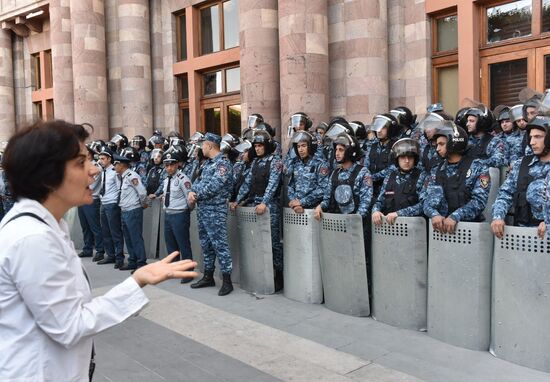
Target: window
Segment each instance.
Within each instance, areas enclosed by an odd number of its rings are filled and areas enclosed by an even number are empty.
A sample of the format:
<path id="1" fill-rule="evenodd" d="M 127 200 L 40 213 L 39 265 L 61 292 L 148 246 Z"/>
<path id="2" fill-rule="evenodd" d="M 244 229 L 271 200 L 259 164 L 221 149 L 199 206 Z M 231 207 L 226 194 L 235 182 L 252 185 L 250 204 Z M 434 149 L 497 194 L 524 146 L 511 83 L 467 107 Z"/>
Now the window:
<path id="1" fill-rule="evenodd" d="M 487 43 L 492 43 L 525 36 L 530 36 L 532 29 L 532 0 L 521 0 L 486 8 L 487 24 Z"/>
<path id="2" fill-rule="evenodd" d="M 550 30 L 550 0 L 543 0 L 542 9 L 542 32 L 549 32 Z"/>
<path id="3" fill-rule="evenodd" d="M 458 50 L 458 36 L 457 19 L 457 15 L 450 15 L 452 16 L 442 17 L 436 20 L 437 28 L 437 42 L 436 51 L 441 52 L 445 51 Z"/>
<path id="4" fill-rule="evenodd" d="M 222 50 L 233 48 L 239 46 L 239 4 L 238 0 L 230 0 L 226 1 L 219 1 L 206 7 L 200 9 L 200 49 L 201 55 L 208 54 Z"/>
<path id="5" fill-rule="evenodd" d="M 236 92 L 240 92 L 240 67 L 223 69 L 203 74 L 203 97 L 212 96 Z"/>
<path id="6" fill-rule="evenodd" d="M 54 118 L 53 87 L 52 58 L 51 50 L 47 50 L 31 54 L 31 75 L 32 93 L 33 113 L 34 119 L 39 119 L 48 120 Z"/>
<path id="7" fill-rule="evenodd" d="M 492 110 L 499 105 L 507 105 L 512 106 L 519 103 L 518 95 L 521 90 L 526 87 L 528 83 L 527 68 L 527 58 L 522 59 L 491 64 L 490 67 L 490 106 Z"/>
<path id="8" fill-rule="evenodd" d="M 432 19 L 432 31 L 433 35 L 432 42 L 432 77 L 433 81 L 432 94 L 432 103 L 439 102 L 443 104 L 445 110 L 449 113 L 453 113 L 457 111 L 458 107 L 458 17 L 456 13 L 448 13 L 438 15 Z"/>
<path id="9" fill-rule="evenodd" d="M 187 73 L 182 75 L 178 76 L 177 80 L 178 88 L 178 103 L 179 107 L 180 127 L 180 132 L 186 140 L 191 136 L 190 129 L 189 99 L 189 88 L 188 77 Z"/>
<path id="10" fill-rule="evenodd" d="M 453 115 L 457 112 L 459 107 L 458 92 L 458 65 L 453 65 L 449 66 L 445 66 L 437 68 L 437 73 L 436 77 L 437 85 L 437 97 L 434 97 L 433 102 L 440 102 L 445 106 L 445 111 L 452 115 Z"/>
<path id="11" fill-rule="evenodd" d="M 187 29 L 186 31 L 187 24 L 186 19 L 186 15 L 187 14 L 183 13 L 176 16 L 177 18 L 176 30 L 177 36 L 177 57 L 178 61 L 183 61 L 187 60 Z"/>

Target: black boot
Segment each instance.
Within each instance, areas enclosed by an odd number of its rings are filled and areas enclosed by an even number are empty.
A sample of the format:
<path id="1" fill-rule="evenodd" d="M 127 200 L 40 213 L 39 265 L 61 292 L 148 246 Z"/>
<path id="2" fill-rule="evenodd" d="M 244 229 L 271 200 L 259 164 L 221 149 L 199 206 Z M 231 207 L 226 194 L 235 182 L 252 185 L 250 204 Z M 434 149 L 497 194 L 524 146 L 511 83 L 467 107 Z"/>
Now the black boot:
<path id="1" fill-rule="evenodd" d="M 206 287 L 211 287 L 215 286 L 215 282 L 213 278 L 214 271 L 205 270 L 203 276 L 200 280 L 195 283 L 191 284 L 190 287 L 194 289 Z"/>
<path id="2" fill-rule="evenodd" d="M 276 293 L 284 288 L 284 284 L 283 271 L 281 270 L 275 270 L 274 283 L 274 287 Z"/>
<path id="3" fill-rule="evenodd" d="M 218 293 L 219 296 L 224 296 L 228 294 L 232 291 L 233 291 L 233 287 L 231 279 L 231 274 L 229 273 L 224 273 L 222 274 L 223 278 L 223 283 Z"/>

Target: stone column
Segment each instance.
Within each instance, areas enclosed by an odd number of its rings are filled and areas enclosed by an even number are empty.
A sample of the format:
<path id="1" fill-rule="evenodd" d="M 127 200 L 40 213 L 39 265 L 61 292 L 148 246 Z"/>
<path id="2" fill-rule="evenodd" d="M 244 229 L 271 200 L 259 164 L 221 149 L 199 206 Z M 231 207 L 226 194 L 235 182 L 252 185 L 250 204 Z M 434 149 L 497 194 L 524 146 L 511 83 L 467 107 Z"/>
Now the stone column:
<path id="1" fill-rule="evenodd" d="M 163 59 L 163 48 L 162 44 L 163 40 L 162 29 L 162 0 L 150 0 L 151 23 L 151 55 L 152 77 L 152 91 L 153 113 L 153 129 L 160 129 L 165 126 L 164 119 L 164 82 Z"/>
<path id="2" fill-rule="evenodd" d="M 327 0 L 280 0 L 279 5 L 279 41 L 281 104 L 281 116 L 283 129 L 286 130 L 287 121 L 292 113 L 299 111 L 305 112 L 312 118 L 314 123 L 329 120 L 329 78 L 327 4 Z M 282 134 L 283 147 L 286 152 L 288 145 L 286 134 Z"/>
<path id="3" fill-rule="evenodd" d="M 93 138 L 109 139 L 108 118 L 107 85 L 105 39 L 105 23 L 104 0 L 70 0 L 70 16 L 72 24 L 72 41 L 75 123 L 87 122 L 94 126 Z"/>
<path id="4" fill-rule="evenodd" d="M 347 112 L 346 79 L 346 35 L 344 15 L 344 0 L 330 0 L 328 10 L 328 36 L 329 40 L 330 90 L 330 116 L 346 116 Z"/>
<path id="5" fill-rule="evenodd" d="M 173 73 L 173 66 L 177 52 L 176 47 L 175 35 L 174 31 L 176 30 L 175 19 L 173 12 L 177 10 L 170 6 L 171 1 L 162 1 L 161 7 L 162 17 L 162 37 L 163 71 L 164 79 L 163 83 L 164 113 L 164 128 L 160 130 L 167 132 L 174 130 L 178 131 L 179 109 L 177 101 L 177 90 L 176 79 Z M 180 9 L 191 5 L 189 1 L 183 1 L 181 5 Z M 191 74 L 188 81 L 192 81 Z"/>
<path id="6" fill-rule="evenodd" d="M 387 0 L 347 0 L 344 4 L 345 37 L 346 105 L 346 119 L 351 120 L 357 120 L 369 122 L 374 114 L 388 112 L 388 99 L 389 95 L 388 74 L 387 5 Z"/>
<path id="7" fill-rule="evenodd" d="M 402 105 L 406 105 L 406 91 L 405 68 L 407 48 L 404 37 L 405 17 L 405 11 L 404 0 L 388 0 L 388 50 L 389 72 L 389 107 L 394 108 Z"/>
<path id="8" fill-rule="evenodd" d="M 15 108 L 14 87 L 11 31 L 0 30 L 0 141 L 6 141 L 15 131 Z"/>
<path id="9" fill-rule="evenodd" d="M 119 60 L 119 44 L 117 0 L 105 0 L 106 38 L 107 60 L 108 90 L 109 126 L 110 127 L 109 136 L 113 136 L 118 133 L 123 133 L 122 124 L 122 110 L 121 87 L 121 72 Z"/>
<path id="10" fill-rule="evenodd" d="M 71 37 L 70 0 L 51 0 L 49 9 L 50 13 L 50 34 L 52 54 L 54 104 L 55 106 L 54 113 L 55 119 L 62 119 L 70 122 L 74 122 L 74 106 L 73 77 Z"/>
<path id="11" fill-rule="evenodd" d="M 152 108 L 151 55 L 149 20 L 149 0 L 118 0 L 118 11 L 119 57 L 121 72 L 121 87 L 123 132 L 129 137 L 139 134 L 146 136 L 151 136 L 153 123 Z"/>
<path id="12" fill-rule="evenodd" d="M 245 128 L 248 116 L 253 113 L 260 113 L 267 122 L 277 129 L 277 133 L 281 135 L 281 130 L 286 130 L 285 123 L 281 124 L 279 73 L 279 38 L 277 0 L 269 0 L 260 2 L 253 0 L 240 0 L 240 52 L 242 123 Z"/>

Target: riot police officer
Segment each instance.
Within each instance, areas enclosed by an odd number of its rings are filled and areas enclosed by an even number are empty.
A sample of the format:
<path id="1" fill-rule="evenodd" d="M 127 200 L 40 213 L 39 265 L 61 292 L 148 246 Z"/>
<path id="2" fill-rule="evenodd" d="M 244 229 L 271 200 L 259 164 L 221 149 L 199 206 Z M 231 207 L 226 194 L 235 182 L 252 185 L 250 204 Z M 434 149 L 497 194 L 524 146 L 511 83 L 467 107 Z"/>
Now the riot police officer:
<path id="1" fill-rule="evenodd" d="M 469 144 L 471 147 L 468 153 L 479 159 L 488 167 L 494 167 L 499 168 L 507 164 L 505 152 L 505 143 L 500 139 L 490 134 L 493 126 L 494 118 L 491 111 L 484 105 L 477 107 L 473 107 L 468 109 L 465 113 L 467 131 L 469 135 Z"/>
<path id="2" fill-rule="evenodd" d="M 165 212 L 164 219 L 164 235 L 168 254 L 179 250 L 179 256 L 175 260 L 193 259 L 189 233 L 190 223 L 190 213 L 191 209 L 188 200 L 188 195 L 191 190 L 191 181 L 179 168 L 179 163 L 183 162 L 186 158 L 182 157 L 180 152 L 172 145 L 163 155 L 163 162 L 167 176 L 163 184 L 163 208 Z M 192 281 L 191 277 L 180 280 L 182 284 Z"/>
<path id="3" fill-rule="evenodd" d="M 118 204 L 120 208 L 123 233 L 124 239 L 129 256 L 127 265 L 119 267 L 119 270 L 133 270 L 146 265 L 146 255 L 143 237 L 143 208 L 146 208 L 147 194 L 139 176 L 135 171 L 131 170 L 131 162 L 136 162 L 140 159 L 137 153 L 132 147 L 128 147 L 122 150 L 120 154 L 114 154 L 114 164 L 115 170 L 121 179 L 120 195 Z"/>
<path id="4" fill-rule="evenodd" d="M 214 278 L 215 260 L 217 255 L 222 273 L 223 283 L 217 295 L 223 296 L 229 294 L 233 289 L 231 278 L 232 262 L 228 241 L 227 228 L 227 200 L 229 199 L 232 187 L 232 166 L 220 150 L 221 136 L 207 132 L 201 142 L 203 155 L 208 158 L 202 170 L 202 174 L 193 185 L 188 195 L 190 205 L 198 204 L 198 212 L 199 234 L 204 260 L 204 274 L 201 280 L 191 285 L 191 288 L 199 288 L 215 286 Z"/>
<path id="5" fill-rule="evenodd" d="M 228 133 L 223 136 L 220 148 L 223 154 L 225 154 L 227 158 L 231 163 L 234 166 L 240 154 L 235 148 L 240 142 L 240 138 L 237 135 Z"/>
<path id="6" fill-rule="evenodd" d="M 316 140 L 309 132 L 303 131 L 298 131 L 294 135 L 291 141 L 292 149 L 296 154 L 294 158 L 285 169 L 285 173 L 289 178 L 287 191 L 289 202 L 288 206 L 293 209 L 296 213 L 303 213 L 305 208 L 314 208 L 323 200 L 323 191 L 326 187 L 330 170 L 327 162 L 314 155 L 317 150 L 317 145 Z"/>
<path id="7" fill-rule="evenodd" d="M 271 138 L 271 141 L 274 147 L 273 152 L 274 155 L 281 157 L 282 155 L 282 147 L 280 143 L 276 139 L 275 141 L 276 132 L 275 128 L 274 128 L 269 124 L 265 122 L 261 122 L 263 123 L 258 124 L 254 130 L 254 133 L 259 130 L 262 130 L 267 132 Z"/>
<path id="8" fill-rule="evenodd" d="M 372 220 L 375 225 L 380 225 L 383 223 L 382 218 L 386 216 L 386 220 L 389 224 L 393 224 L 398 216 L 410 217 L 423 215 L 423 190 L 427 174 L 418 167 L 420 146 L 418 142 L 409 138 L 402 138 L 395 143 L 392 148 L 392 157 L 397 168 L 391 171 L 385 179 L 381 189 L 380 194 L 373 206 L 372 213 Z"/>
<path id="9" fill-rule="evenodd" d="M 524 148 L 522 148 L 523 134 L 515 122 L 513 122 L 511 117 L 510 108 L 504 107 L 498 114 L 496 118 L 502 132 L 500 136 L 504 141 L 506 145 L 506 158 L 507 164 L 513 163 L 524 155 Z"/>
<path id="10" fill-rule="evenodd" d="M 432 169 L 441 163 L 443 158 L 438 155 L 437 150 L 436 140 L 434 137 L 434 133 L 437 127 L 439 127 L 445 120 L 452 120 L 452 117 L 444 112 L 443 111 L 428 113 L 418 125 L 417 130 L 421 135 L 419 141 L 422 146 L 422 150 L 421 159 L 419 164 L 421 168 L 423 168 L 426 173 L 431 173 Z"/>
<path id="11" fill-rule="evenodd" d="M 107 256 L 102 260 L 96 263 L 101 265 L 113 263 L 116 270 L 124 265 L 123 240 L 121 221 L 121 213 L 119 205 L 120 191 L 121 182 L 113 166 L 113 159 L 114 153 L 107 147 L 103 147 L 99 154 L 99 163 L 103 169 L 102 173 L 100 195 L 101 206 L 100 209 L 100 218 L 105 251 Z"/>
<path id="12" fill-rule="evenodd" d="M 415 129 L 416 121 L 417 116 L 411 112 L 411 110 L 405 106 L 400 106 L 396 108 L 391 110 L 390 109 L 390 114 L 395 117 L 400 127 L 400 138 L 412 138 L 414 129 Z"/>
<path id="13" fill-rule="evenodd" d="M 123 149 L 127 147 L 129 142 L 127 137 L 123 134 L 116 134 L 116 135 L 112 137 L 111 142 L 115 144 L 116 148 L 115 154 L 116 153 L 120 153 Z"/>
<path id="14" fill-rule="evenodd" d="M 424 202 L 424 214 L 431 220 L 434 230 L 446 233 L 454 233 L 456 229 L 456 224 L 461 221 L 474 222 L 480 222 L 484 220 L 483 212 L 487 202 L 490 188 L 490 179 L 488 167 L 479 160 L 468 154 L 468 135 L 464 130 L 451 121 L 446 121 L 433 133 L 436 140 L 438 154 L 445 160 L 432 170 Z"/>
<path id="15" fill-rule="evenodd" d="M 528 123 L 526 132 L 530 139 L 530 145 L 534 154 L 525 156 L 514 163 L 510 173 L 500 189 L 492 210 L 492 218 L 491 229 L 498 238 L 502 238 L 504 234 L 505 218 L 512 205 L 514 209 L 514 220 L 513 225 L 517 226 L 538 227 L 544 224 L 544 180 L 550 171 L 550 117 L 542 116 L 536 116 Z"/>
<path id="16" fill-rule="evenodd" d="M 152 149 L 150 157 L 150 168 L 147 175 L 146 182 L 146 190 L 148 195 L 153 199 L 158 196 L 162 193 L 161 188 L 162 182 L 164 178 L 164 168 L 162 162 L 162 157 L 163 153 L 164 153 L 162 149 Z"/>
<path id="17" fill-rule="evenodd" d="M 269 208 L 271 227 L 271 231 L 273 258 L 273 264 L 275 271 L 275 290 L 277 291 L 283 288 L 283 251 L 282 244 L 280 240 L 280 219 L 281 215 L 280 198 L 283 164 L 279 156 L 274 154 L 275 146 L 269 134 L 265 131 L 257 130 L 254 135 L 251 152 L 253 159 L 250 170 L 244 182 L 239 191 L 237 198 L 237 204 L 247 206 L 255 206 L 255 210 L 258 215 L 262 215 Z"/>
<path id="18" fill-rule="evenodd" d="M 141 135 L 135 135 L 130 141 L 129 145 L 133 148 L 138 152 L 139 159 L 134 165 L 133 170 L 139 174 L 143 184 L 146 185 L 147 173 L 150 155 L 146 150 L 147 143 L 145 137 Z"/>
<path id="19" fill-rule="evenodd" d="M 240 153 L 238 159 L 233 166 L 233 176 L 234 180 L 233 185 L 233 190 L 230 199 L 230 207 L 234 210 L 237 204 L 236 202 L 239 191 L 244 182 L 248 175 L 251 167 L 252 159 L 250 156 L 250 151 L 252 148 L 252 144 L 248 140 L 244 140 L 236 146 L 235 145 L 235 150 Z"/>

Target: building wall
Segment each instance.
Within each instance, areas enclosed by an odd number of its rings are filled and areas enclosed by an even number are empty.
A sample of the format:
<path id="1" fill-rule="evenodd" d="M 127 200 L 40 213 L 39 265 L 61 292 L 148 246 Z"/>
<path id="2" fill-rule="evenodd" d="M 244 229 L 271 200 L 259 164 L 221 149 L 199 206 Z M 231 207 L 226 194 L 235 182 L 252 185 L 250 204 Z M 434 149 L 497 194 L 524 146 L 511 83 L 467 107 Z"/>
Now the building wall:
<path id="1" fill-rule="evenodd" d="M 288 118 L 293 112 L 302 111 L 312 116 L 315 124 L 339 115 L 369 123 L 373 115 L 404 104 L 420 113 L 430 101 L 430 31 L 423 0 L 314 0 L 262 1 L 240 0 L 240 52 L 242 121 L 251 113 L 259 112 L 276 128 L 284 144 Z M 7 106 L 0 110 L 0 125 L 5 131 L 0 136 L 9 135 L 13 128 L 31 122 L 33 118 L 30 84 L 29 52 L 39 46 L 51 45 L 54 70 L 54 100 L 56 117 L 98 125 L 97 135 L 105 139 L 117 133 L 151 135 L 155 128 L 166 133 L 179 128 L 179 111 L 177 101 L 177 83 L 174 73 L 176 54 L 175 13 L 187 7 L 201 5 L 202 1 L 176 0 L 83 0 L 11 1 L 1 0 L 0 5 L 0 20 L 6 20 L 49 3 L 49 20 L 42 33 L 20 38 L 8 29 L 3 33 L 0 55 L 12 63 L 12 75 L 2 76 L 2 83 L 12 82 L 13 86 L 0 89 L 1 94 L 13 94 L 13 107 Z M 192 88 L 198 91 L 197 78 L 191 78 Z M 193 117 L 192 128 L 199 126 L 197 118 Z M 195 104 L 190 110 L 199 111 Z"/>

